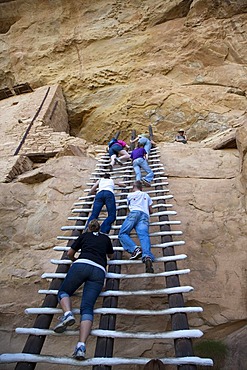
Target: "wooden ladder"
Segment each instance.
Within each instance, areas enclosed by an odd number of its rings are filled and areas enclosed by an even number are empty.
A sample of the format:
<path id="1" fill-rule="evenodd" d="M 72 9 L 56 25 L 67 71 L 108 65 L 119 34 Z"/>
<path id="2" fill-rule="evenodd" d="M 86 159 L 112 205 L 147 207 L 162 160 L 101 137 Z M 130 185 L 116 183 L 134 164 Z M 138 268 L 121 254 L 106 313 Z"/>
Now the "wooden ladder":
<path id="1" fill-rule="evenodd" d="M 114 252 L 114 259 L 109 261 L 105 288 L 98 299 L 102 301 L 102 307 L 95 308 L 95 316 L 100 315 L 99 322 L 99 328 L 91 330 L 91 335 L 97 338 L 94 356 L 83 361 L 78 361 L 69 357 L 40 354 L 46 337 L 55 335 L 61 342 L 63 335 L 70 336 L 78 335 L 78 330 L 69 330 L 62 334 L 56 334 L 50 327 L 54 315 L 62 314 L 62 310 L 57 307 L 57 292 L 72 262 L 66 258 L 66 253 L 72 243 L 84 229 L 95 197 L 88 195 L 81 197 L 72 210 L 73 215 L 67 218 L 71 221 L 76 221 L 73 226 L 64 226 L 60 229 L 66 233 L 71 232 L 70 236 L 57 236 L 57 240 L 66 241 L 67 245 L 58 245 L 53 249 L 63 254 L 60 260 L 51 260 L 52 264 L 57 265 L 56 273 L 43 273 L 42 278 L 52 280 L 49 289 L 38 292 L 46 295 L 41 308 L 26 308 L 25 313 L 37 315 L 33 328 L 17 328 L 16 333 L 29 335 L 22 353 L 0 355 L 0 363 L 17 363 L 15 370 L 34 369 L 37 363 L 48 363 L 52 364 L 87 367 L 95 370 L 118 369 L 133 369 L 137 365 L 143 366 L 151 361 L 155 356 L 144 357 L 130 356 L 133 351 L 133 345 L 138 351 L 138 343 L 145 341 L 156 343 L 171 341 L 174 348 L 174 356 L 160 356 L 162 363 L 176 366 L 181 370 L 195 370 L 198 366 L 213 366 L 212 360 L 193 356 L 192 339 L 201 337 L 203 333 L 196 329 L 189 329 L 187 314 L 202 312 L 202 308 L 185 306 L 183 295 L 194 290 L 191 286 L 181 285 L 179 277 L 190 273 L 189 269 L 182 269 L 177 267 L 177 263 L 183 262 L 187 256 L 181 253 L 175 254 L 175 248 L 179 249 L 186 243 L 178 238 L 183 234 L 181 230 L 173 230 L 181 221 L 169 220 L 177 215 L 169 202 L 174 197 L 169 193 L 168 180 L 160 160 L 159 148 L 155 147 L 150 150 L 149 164 L 154 173 L 154 179 L 151 187 L 143 189 L 152 197 L 154 213 L 150 216 L 150 235 L 153 253 L 156 257 L 154 262 L 155 274 L 144 273 L 144 266 L 141 260 L 129 260 L 129 256 L 123 249 L 118 239 L 118 232 L 127 214 L 126 196 L 132 188 L 135 176 L 131 162 L 127 161 L 123 166 L 114 167 L 110 177 L 126 183 L 126 188 L 116 187 L 117 218 L 109 236 L 113 242 Z M 119 330 L 117 322 L 118 317 L 126 317 L 126 323 L 129 317 L 137 320 L 145 316 L 156 320 L 161 330 L 152 331 L 149 326 L 147 331 L 139 331 L 137 324 L 134 331 L 130 328 L 126 329 L 127 323 Z M 109 154 L 99 153 L 98 162 L 85 192 L 88 193 L 91 187 L 101 174 L 109 171 Z M 164 306 L 160 309 L 138 309 L 124 306 L 125 302 L 130 302 L 133 297 L 136 305 L 141 298 L 143 302 L 151 297 L 160 297 Z M 119 353 L 121 347 L 121 356 L 115 356 L 114 345 Z M 72 310 L 75 315 L 79 315 L 79 307 Z M 158 288 L 146 289 L 150 283 Z M 162 330 L 164 324 L 172 330 Z M 99 219 L 104 220 L 103 209 Z M 123 345 L 115 345 L 119 340 Z M 80 297 L 76 294 L 79 306 Z M 125 289 L 119 289 L 122 284 Z M 144 289 L 137 289 L 141 285 Z M 135 232 L 131 234 L 135 238 Z"/>

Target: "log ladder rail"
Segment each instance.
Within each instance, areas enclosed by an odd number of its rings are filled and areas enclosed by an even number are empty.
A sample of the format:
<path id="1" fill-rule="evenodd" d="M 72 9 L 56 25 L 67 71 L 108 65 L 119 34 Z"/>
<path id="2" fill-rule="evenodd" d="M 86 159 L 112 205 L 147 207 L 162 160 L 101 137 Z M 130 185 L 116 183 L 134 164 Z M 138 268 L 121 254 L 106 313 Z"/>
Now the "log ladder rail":
<path id="1" fill-rule="evenodd" d="M 44 273 L 41 278 L 52 279 L 49 290 L 40 290 L 39 294 L 46 294 L 42 307 L 38 308 L 26 308 L 25 313 L 37 315 L 33 328 L 17 328 L 16 333 L 29 335 L 22 353 L 0 354 L 0 363 L 17 363 L 15 370 L 34 369 L 37 363 L 49 363 L 54 364 L 87 367 L 96 370 L 121 369 L 120 365 L 127 369 L 132 365 L 146 365 L 152 358 L 142 357 L 138 358 L 124 357 L 114 357 L 114 341 L 121 338 L 125 339 L 122 352 L 128 354 L 128 344 L 131 339 L 149 340 L 153 341 L 157 340 L 162 341 L 172 340 L 174 344 L 175 356 L 160 358 L 163 363 L 176 366 L 181 370 L 195 370 L 198 366 L 213 366 L 213 360 L 194 356 L 191 339 L 200 337 L 204 334 L 199 330 L 191 330 L 188 325 L 187 314 L 201 312 L 203 308 L 197 307 L 189 307 L 184 305 L 183 293 L 188 293 L 194 289 L 190 286 L 180 286 L 179 276 L 189 273 L 189 269 L 177 269 L 177 262 L 182 261 L 188 256 L 184 254 L 175 254 L 174 248 L 186 244 L 181 240 L 174 241 L 173 236 L 178 237 L 183 232 L 171 230 L 171 225 L 179 225 L 181 221 L 170 221 L 169 217 L 177 214 L 172 209 L 172 204 L 165 203 L 173 198 L 167 187 L 168 183 L 163 166 L 160 162 L 159 151 L 157 147 L 151 149 L 149 164 L 155 175 L 151 188 L 143 188 L 152 197 L 154 212 L 150 218 L 150 237 L 154 256 L 162 251 L 162 257 L 155 257 L 154 266 L 164 271 L 152 273 L 128 273 L 131 269 L 136 272 L 140 267 L 144 272 L 144 266 L 141 260 L 129 260 L 118 239 L 118 232 L 127 214 L 126 196 L 132 188 L 135 177 L 130 160 L 122 166 L 114 167 L 111 177 L 126 184 L 126 188 L 116 187 L 117 218 L 109 235 L 113 243 L 114 253 L 114 259 L 109 261 L 105 289 L 100 296 L 103 301 L 102 308 L 94 308 L 95 315 L 100 314 L 99 329 L 93 329 L 90 334 L 97 337 L 96 347 L 94 357 L 81 361 L 68 357 L 45 355 L 40 354 L 46 336 L 57 336 L 60 342 L 63 336 L 78 336 L 78 330 L 68 330 L 61 334 L 57 334 L 49 328 L 54 314 L 62 314 L 62 310 L 57 307 L 57 293 L 61 283 L 65 277 L 71 263 L 66 257 L 66 253 L 72 243 L 84 229 L 93 203 L 94 196 L 84 196 L 80 198 L 71 212 L 75 215 L 67 218 L 76 222 L 74 226 L 64 226 L 60 229 L 66 232 L 73 230 L 70 236 L 57 236 L 58 240 L 68 241 L 66 246 L 61 245 L 55 246 L 54 250 L 64 253 L 60 260 L 51 260 L 57 267 L 56 273 Z M 125 315 L 137 317 L 144 316 L 155 317 L 159 320 L 170 315 L 171 331 L 156 332 L 148 331 L 143 332 L 123 331 L 116 330 L 116 321 L 117 315 Z M 168 307 L 160 310 L 131 309 L 119 307 L 119 297 L 137 297 L 134 298 L 156 296 L 167 297 Z M 119 290 L 120 281 L 152 281 L 165 278 L 166 287 L 162 289 Z M 89 184 L 90 188 L 103 172 L 109 172 L 109 155 L 101 154 Z M 79 315 L 79 307 L 72 310 L 75 315 Z M 121 273 L 121 267 L 127 269 L 127 273 Z M 81 299 L 76 292 L 75 298 Z M 104 219 L 101 214 L 100 221 Z M 91 189 L 85 189 L 86 193 Z M 131 234 L 135 238 L 135 232 Z"/>

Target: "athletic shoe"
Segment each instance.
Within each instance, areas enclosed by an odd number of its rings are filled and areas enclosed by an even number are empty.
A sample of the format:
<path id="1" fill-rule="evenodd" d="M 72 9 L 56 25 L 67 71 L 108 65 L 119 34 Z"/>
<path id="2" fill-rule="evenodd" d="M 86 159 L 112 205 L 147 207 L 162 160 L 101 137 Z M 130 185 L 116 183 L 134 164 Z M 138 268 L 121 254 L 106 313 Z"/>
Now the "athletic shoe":
<path id="1" fill-rule="evenodd" d="M 147 257 L 146 257 L 145 261 L 146 273 L 154 273 L 154 271 L 151 258 Z"/>
<path id="2" fill-rule="evenodd" d="M 85 360 L 86 348 L 84 345 L 81 345 L 81 346 L 77 348 L 78 347 L 76 347 L 74 352 L 72 356 L 76 359 L 82 361 L 80 360 Z"/>
<path id="3" fill-rule="evenodd" d="M 143 184 L 147 186 L 147 187 L 151 187 L 151 186 L 150 182 L 146 181 L 148 180 L 142 179 Z"/>
<path id="4" fill-rule="evenodd" d="M 75 323 L 75 319 L 72 313 L 73 312 L 70 312 L 65 315 L 63 315 L 60 319 L 59 317 L 60 322 L 54 329 L 55 332 L 58 333 L 62 333 L 66 330 L 67 326 L 70 326 L 74 324 Z"/>
<path id="5" fill-rule="evenodd" d="M 131 255 L 130 260 L 134 260 L 140 258 L 142 255 L 142 251 L 140 247 L 136 247 L 134 251 Z"/>

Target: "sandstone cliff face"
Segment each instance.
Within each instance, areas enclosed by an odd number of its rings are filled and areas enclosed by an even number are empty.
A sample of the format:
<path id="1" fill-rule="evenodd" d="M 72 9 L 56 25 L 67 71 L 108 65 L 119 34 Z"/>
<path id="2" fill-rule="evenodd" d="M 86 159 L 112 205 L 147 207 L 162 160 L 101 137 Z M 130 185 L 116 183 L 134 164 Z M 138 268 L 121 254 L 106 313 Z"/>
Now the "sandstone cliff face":
<path id="1" fill-rule="evenodd" d="M 244 347 L 246 336 L 244 329 L 246 314 L 245 277 L 246 253 L 245 247 L 246 229 L 245 191 L 241 184 L 240 161 L 238 149 L 232 149 L 216 151 L 210 148 L 203 147 L 199 144 L 187 144 L 160 143 L 161 157 L 169 177 L 169 190 L 175 196 L 172 202 L 182 224 L 172 228 L 183 230 L 185 243 L 176 253 L 185 253 L 189 256 L 185 266 L 191 269 L 191 274 L 181 278 L 181 284 L 194 286 L 195 291 L 185 296 L 186 304 L 199 305 L 205 309 L 201 314 L 189 316 L 190 327 L 203 329 L 206 338 L 225 340 L 232 350 L 229 355 L 227 367 L 223 370 L 244 369 L 241 364 L 245 364 Z M 14 327 L 26 325 L 32 326 L 33 318 L 24 318 L 23 312 L 26 307 L 37 307 L 43 302 L 37 293 L 38 289 L 47 288 L 47 283 L 40 278 L 42 272 L 54 272 L 56 267 L 49 263 L 49 258 L 58 258 L 57 252 L 52 251 L 53 246 L 59 244 L 55 237 L 60 234 L 60 226 L 71 224 L 67 220 L 74 202 L 81 196 L 96 163 L 95 159 L 85 155 L 79 157 L 70 155 L 51 159 L 34 171 L 28 171 L 9 184 L 0 183 L 1 199 L 1 211 L 0 215 L 2 227 L 0 236 L 1 244 L 1 290 L 3 299 L 0 307 L 2 320 L 1 348 L 6 352 L 21 351 L 25 338 L 11 334 Z M 160 343 L 148 345 L 144 343 L 134 348 L 133 356 L 159 356 L 170 350 Z M 45 351 L 50 352 L 50 347 L 57 353 L 71 354 L 71 345 L 68 341 L 58 342 L 49 338 Z M 151 297 L 136 302 L 136 308 L 163 308 L 164 299 Z M 136 323 L 131 321 L 131 327 L 137 325 L 145 330 L 145 320 Z M 115 345 L 115 354 L 121 356 L 121 346 Z M 119 318 L 117 326 L 127 325 Z M 160 289 L 162 282 L 157 281 L 155 286 Z M 168 330 L 167 324 L 163 322 L 164 330 Z M 184 261 L 180 267 L 185 268 Z M 145 281 L 139 283 L 141 288 Z M 13 320 L 8 319 L 14 316 Z"/>
<path id="2" fill-rule="evenodd" d="M 151 122 L 154 126 L 157 140 L 173 140 L 174 132 L 181 126 L 187 130 L 191 140 L 200 140 L 212 133 L 233 126 L 236 120 L 246 112 L 246 59 L 247 4 L 244 0 L 213 1 L 195 0 L 144 0 L 127 1 L 109 0 L 85 1 L 81 2 L 61 0 L 57 2 L 18 0 L 0 3 L 0 83 L 2 87 L 28 81 L 33 88 L 48 84 L 61 83 L 68 105 L 71 132 L 89 141 L 107 141 L 113 132 L 121 128 L 126 139 L 133 127 L 143 132 Z"/>
<path id="3" fill-rule="evenodd" d="M 246 314 L 245 273 L 246 257 L 247 157 L 246 104 L 246 59 L 247 1 L 162 0 L 128 1 L 112 0 L 82 1 L 46 1 L 30 0 L 0 1 L 0 86 L 12 88 L 15 84 L 28 81 L 38 95 L 43 93 L 45 85 L 58 83 L 62 86 L 68 109 L 69 126 L 67 122 L 67 113 L 62 115 L 63 125 L 60 129 L 37 123 L 27 141 L 26 154 L 36 143 L 37 151 L 49 144 L 55 157 L 36 166 L 26 158 L 21 171 L 25 172 L 10 183 L 0 183 L 1 254 L 1 290 L 3 299 L 0 308 L 2 320 L 1 347 L 4 352 L 22 351 L 24 339 L 13 334 L 13 328 L 23 325 L 23 310 L 28 306 L 39 306 L 41 299 L 37 294 L 38 288 L 46 288 L 48 284 L 40 279 L 41 273 L 56 270 L 48 261 L 58 255 L 52 250 L 61 226 L 66 224 L 73 203 L 81 196 L 96 162 L 94 157 L 95 147 L 89 143 L 105 143 L 116 130 L 122 130 L 122 139 L 128 139 L 132 130 L 146 131 L 149 124 L 153 126 L 155 138 L 161 148 L 161 158 L 169 177 L 169 188 L 174 197 L 174 207 L 182 224 L 186 245 L 180 249 L 189 255 L 187 265 L 192 271 L 184 283 L 194 285 L 195 291 L 187 298 L 204 307 L 204 312 L 198 316 L 189 318 L 191 327 L 199 328 L 206 332 L 206 338 L 223 339 L 232 348 L 224 370 L 243 370 L 246 363 L 244 353 Z M 16 98 L 10 98 L 0 104 L 2 142 L 0 148 L 5 168 L 13 165 L 12 148 L 10 144 L 21 138 L 26 125 L 17 125 L 17 115 L 11 115 L 10 110 L 16 111 Z M 235 148 L 215 151 L 205 142 L 200 144 L 191 142 L 207 138 L 216 132 L 222 133 L 233 127 Z M 32 117 L 36 107 L 24 95 L 19 97 L 19 108 L 24 103 L 21 118 Z M 175 132 L 180 126 L 188 130 L 189 142 L 188 146 L 172 143 Z M 163 346 L 158 343 L 147 348 L 139 346 L 137 355 L 159 355 L 164 352 Z M 146 307 L 163 305 L 161 300 L 145 300 Z M 50 344 L 56 353 L 62 350 L 51 340 Z M 70 346 L 64 342 L 64 354 L 70 355 Z M 70 134 L 80 137 L 75 138 L 65 133 L 70 125 Z M 32 325 L 33 318 L 25 319 L 27 324 Z M 116 347 L 117 354 L 121 356 L 121 348 Z"/>

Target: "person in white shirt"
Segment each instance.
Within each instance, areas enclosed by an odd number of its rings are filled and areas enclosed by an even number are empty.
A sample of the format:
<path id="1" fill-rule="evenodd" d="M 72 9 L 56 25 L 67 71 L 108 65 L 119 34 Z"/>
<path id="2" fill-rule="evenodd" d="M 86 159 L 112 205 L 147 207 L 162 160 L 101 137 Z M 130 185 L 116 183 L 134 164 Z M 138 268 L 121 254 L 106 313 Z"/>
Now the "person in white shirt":
<path id="1" fill-rule="evenodd" d="M 152 273 L 154 272 L 152 264 L 154 257 L 151 251 L 151 246 L 149 234 L 149 216 L 152 212 L 152 201 L 150 197 L 146 192 L 142 192 L 142 185 L 141 181 L 135 181 L 133 187 L 133 192 L 129 193 L 127 197 L 127 200 L 129 207 L 130 212 L 121 226 L 120 231 L 118 237 L 124 249 L 131 254 L 130 259 L 136 259 L 142 257 L 142 260 L 145 264 L 147 273 Z M 137 246 L 135 242 L 131 239 L 130 235 L 131 229 L 135 229 L 141 245 L 141 247 Z"/>
<path id="2" fill-rule="evenodd" d="M 106 205 L 108 216 L 101 225 L 100 230 L 103 233 L 108 234 L 110 231 L 112 223 L 116 220 L 116 205 L 114 191 L 115 186 L 114 182 L 110 177 L 110 173 L 105 173 L 101 179 L 97 180 L 91 189 L 89 194 L 93 194 L 97 191 L 95 198 L 91 215 L 88 220 L 86 224 L 86 228 L 91 220 L 97 219 L 104 205 Z M 119 183 L 115 183 L 120 186 L 125 187 L 125 184 Z"/>

